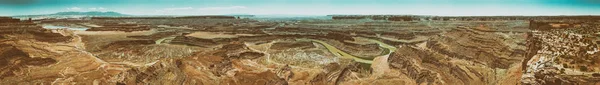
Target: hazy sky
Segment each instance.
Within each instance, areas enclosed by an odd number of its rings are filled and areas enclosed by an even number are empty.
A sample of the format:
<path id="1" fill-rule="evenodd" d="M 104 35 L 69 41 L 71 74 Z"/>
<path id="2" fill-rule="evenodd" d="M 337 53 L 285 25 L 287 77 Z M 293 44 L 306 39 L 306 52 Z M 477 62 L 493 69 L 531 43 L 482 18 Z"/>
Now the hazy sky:
<path id="1" fill-rule="evenodd" d="M 276 14 L 299 15 L 317 15 L 340 14 L 401 14 L 424 15 L 461 16 L 480 16 L 503 15 L 600 15 L 600 0 L 0 0 L 0 16 L 43 14 L 47 14 L 66 11 L 113 11 L 126 14 L 141 15 L 207 15 L 230 14 L 248 14 L 263 15 Z"/>

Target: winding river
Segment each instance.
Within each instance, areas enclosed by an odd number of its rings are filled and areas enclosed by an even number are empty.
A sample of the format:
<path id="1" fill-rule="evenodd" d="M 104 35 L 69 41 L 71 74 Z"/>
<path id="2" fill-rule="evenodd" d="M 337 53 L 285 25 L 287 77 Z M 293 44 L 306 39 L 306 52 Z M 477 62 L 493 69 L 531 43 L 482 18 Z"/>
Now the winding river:
<path id="1" fill-rule="evenodd" d="M 373 60 L 371 59 L 364 59 L 360 57 L 355 56 L 340 50 L 337 48 L 323 41 L 314 39 L 298 39 L 301 40 L 307 40 L 318 43 L 322 45 L 328 49 L 328 51 L 335 55 L 335 56 L 343 58 L 350 58 L 356 61 L 361 63 L 372 64 L 373 62 Z M 380 56 L 390 55 L 389 54 L 393 53 L 396 49 L 396 47 L 389 45 L 377 40 L 372 39 L 368 39 L 368 41 L 372 42 L 377 43 L 380 47 L 385 48 L 387 49 L 386 54 Z"/>
<path id="2" fill-rule="evenodd" d="M 73 30 L 84 31 L 88 29 L 89 28 L 79 27 L 73 27 L 59 26 L 49 25 L 45 25 L 41 27 L 44 27 L 42 28 L 49 29 L 66 29 Z"/>

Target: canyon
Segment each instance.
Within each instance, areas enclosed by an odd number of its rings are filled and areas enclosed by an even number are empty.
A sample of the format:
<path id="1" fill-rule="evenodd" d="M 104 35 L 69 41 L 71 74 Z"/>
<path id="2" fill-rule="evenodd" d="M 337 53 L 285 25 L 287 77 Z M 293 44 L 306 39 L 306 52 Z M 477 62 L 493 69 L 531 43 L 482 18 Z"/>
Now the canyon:
<path id="1" fill-rule="evenodd" d="M 217 85 L 287 85 L 387 85 L 391 84 L 410 85 L 479 85 L 600 84 L 600 68 L 598 48 L 600 44 L 600 17 L 596 16 L 464 16 L 460 17 L 404 15 L 330 15 L 328 19 L 316 18 L 297 19 L 275 18 L 241 18 L 234 16 L 120 17 L 95 17 L 71 19 L 41 19 L 37 20 L 0 17 L 0 85 L 46 84 L 74 84 L 97 85 L 113 84 L 122 85 L 154 84 Z"/>

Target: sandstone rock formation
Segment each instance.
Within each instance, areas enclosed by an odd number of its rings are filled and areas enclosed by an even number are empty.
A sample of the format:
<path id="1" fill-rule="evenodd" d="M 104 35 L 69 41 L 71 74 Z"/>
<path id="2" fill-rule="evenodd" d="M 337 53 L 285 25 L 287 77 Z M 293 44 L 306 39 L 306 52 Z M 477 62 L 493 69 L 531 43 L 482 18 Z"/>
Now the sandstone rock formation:
<path id="1" fill-rule="evenodd" d="M 525 62 L 523 62 L 523 70 L 524 72 L 522 82 L 526 84 L 599 84 L 598 75 L 599 68 L 597 67 L 600 54 L 597 49 L 600 46 L 597 32 L 600 32 L 599 26 L 598 22 L 588 21 L 575 21 L 567 22 L 545 21 L 531 21 L 531 29 L 535 30 L 527 35 L 529 36 L 527 43 L 528 48 Z"/>

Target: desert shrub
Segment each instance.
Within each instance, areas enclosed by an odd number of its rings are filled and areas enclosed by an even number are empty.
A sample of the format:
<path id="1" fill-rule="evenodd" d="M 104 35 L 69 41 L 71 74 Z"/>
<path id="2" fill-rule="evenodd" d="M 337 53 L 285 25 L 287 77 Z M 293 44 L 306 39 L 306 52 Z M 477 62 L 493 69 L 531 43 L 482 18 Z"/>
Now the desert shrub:
<path id="1" fill-rule="evenodd" d="M 581 66 L 579 67 L 581 71 L 587 71 L 589 69 L 585 66 Z"/>

